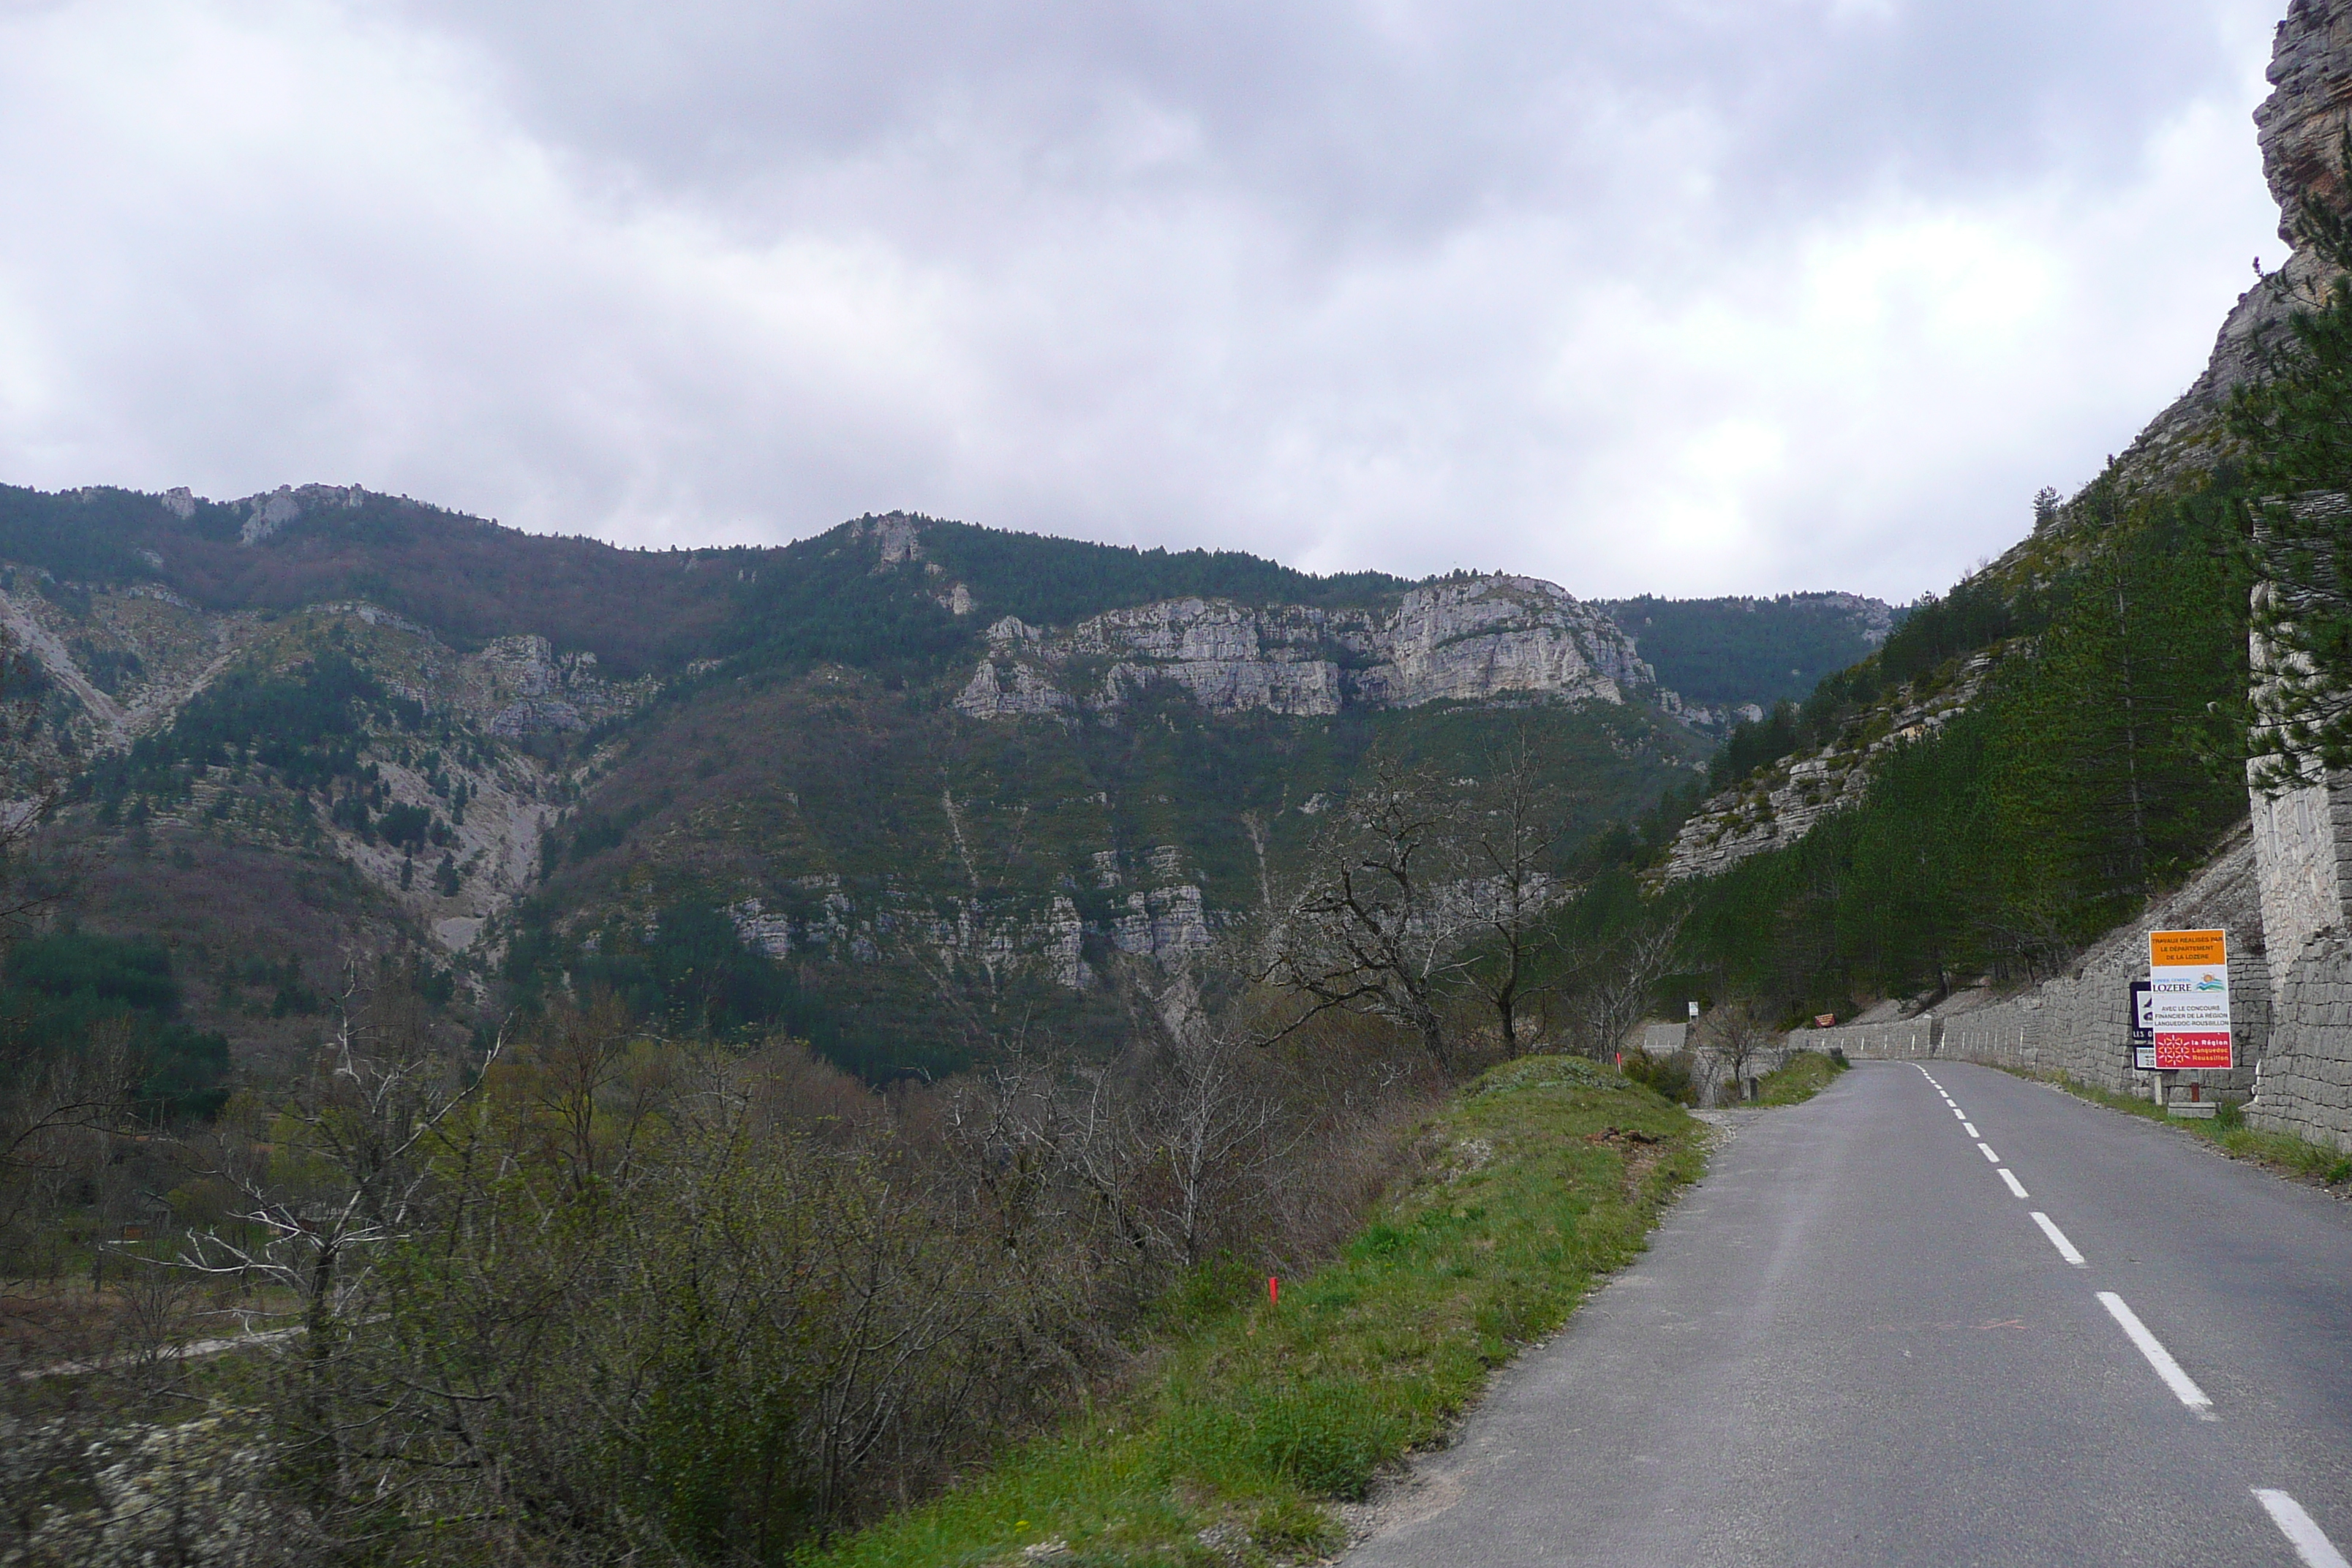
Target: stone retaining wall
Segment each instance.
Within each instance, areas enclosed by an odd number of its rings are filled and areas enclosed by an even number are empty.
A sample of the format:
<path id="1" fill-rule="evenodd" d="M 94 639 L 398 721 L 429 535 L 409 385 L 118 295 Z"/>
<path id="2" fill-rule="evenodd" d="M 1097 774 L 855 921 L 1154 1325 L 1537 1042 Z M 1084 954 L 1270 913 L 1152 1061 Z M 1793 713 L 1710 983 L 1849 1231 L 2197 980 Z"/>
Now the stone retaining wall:
<path id="1" fill-rule="evenodd" d="M 2018 994 L 1957 996 L 1945 1010 L 1910 1019 L 1796 1032 L 1790 1043 L 1866 1059 L 1964 1059 L 2031 1071 L 2053 1072 L 2112 1091 L 2146 1096 L 2152 1092 L 2152 1074 L 2134 1069 L 2128 1058 L 2128 986 L 2147 974 L 2147 934 L 2150 930 L 2221 928 L 2230 932 L 2231 1003 L 2239 1066 L 2233 1072 L 2182 1073 L 2178 1081 L 2238 1096 L 2254 1092 L 2266 1049 L 2274 1056 L 2272 996 L 2252 835 L 2241 828 L 2189 884 L 2088 949 L 2069 972 Z M 2303 1102 L 2322 1090 L 2352 1108 L 2352 1062 L 2323 1050 L 2303 1053 L 2292 1081 L 2264 1077 L 2250 1121 L 2276 1103 Z M 2352 1041 L 2352 953 L 2338 946 L 2336 969 L 2292 993 L 2296 1018 L 2339 1028 L 2338 1041 Z"/>
<path id="2" fill-rule="evenodd" d="M 2333 932 L 2308 943 L 2282 976 L 2276 994 L 2269 1046 L 2263 1058 L 2255 1096 L 2246 1110 L 2250 1126 L 2291 1133 L 2352 1153 L 2352 949 L 2341 934 Z"/>

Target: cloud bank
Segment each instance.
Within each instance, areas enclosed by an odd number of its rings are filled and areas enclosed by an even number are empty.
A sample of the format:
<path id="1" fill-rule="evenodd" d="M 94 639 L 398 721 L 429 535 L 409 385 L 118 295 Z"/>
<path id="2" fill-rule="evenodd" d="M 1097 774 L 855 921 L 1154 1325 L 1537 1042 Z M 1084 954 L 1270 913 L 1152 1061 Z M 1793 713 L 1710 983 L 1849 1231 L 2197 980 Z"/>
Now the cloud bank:
<path id="1" fill-rule="evenodd" d="M 1244 548 L 1316 569 L 1511 567 L 1593 595 L 1849 588 L 1904 598 L 1943 584 L 2024 532 L 2035 487 L 2078 485 L 2195 375 L 2253 256 L 2282 257 L 2250 127 L 2277 0 L 1706 0 L 1239 5 L 674 0 L 671 5 L 0 0 L 0 480 L 52 487 L 102 482 L 234 496 L 290 481 L 363 482 L 546 530 L 640 544 L 782 541 L 892 507 L 1112 542 Z"/>

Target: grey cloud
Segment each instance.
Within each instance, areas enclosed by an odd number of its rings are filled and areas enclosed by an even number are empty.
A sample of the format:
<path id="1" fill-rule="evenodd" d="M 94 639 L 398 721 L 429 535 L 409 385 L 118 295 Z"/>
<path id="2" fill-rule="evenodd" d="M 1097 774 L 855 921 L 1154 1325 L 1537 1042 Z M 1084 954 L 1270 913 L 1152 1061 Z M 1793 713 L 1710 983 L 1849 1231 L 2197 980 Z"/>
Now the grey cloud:
<path id="1" fill-rule="evenodd" d="M 530 525 L 639 541 L 783 539 L 890 505 L 1108 539 L 1249 547 L 1319 566 L 1516 565 L 1591 593 L 1930 587 L 2015 535 L 2034 486 L 2078 481 L 2191 374 L 2270 220 L 2248 123 L 2269 6 L 2243 0 L 1597 5 L 207 5 L 84 0 L 0 12 L 0 479 L 250 489 L 318 478 L 415 492 Z"/>
<path id="2" fill-rule="evenodd" d="M 418 5 L 413 13 L 486 47 L 544 133 L 670 184 L 732 190 L 782 166 L 931 142 L 948 125 L 982 132 L 1055 183 L 1123 182 L 1128 172 L 1087 156 L 1123 102 L 1148 104 L 1200 132 L 1196 175 L 1328 212 L 1335 223 L 1413 230 L 1499 201 L 1570 197 L 1649 151 L 1679 162 L 1696 149 L 1625 147 L 1617 138 L 1648 121 L 1696 114 L 1719 129 L 1725 195 L 1815 198 L 1895 175 L 1928 193 L 2067 167 L 2111 176 L 2130 162 L 2149 128 L 2190 99 L 2233 86 L 2217 5 L 2194 0 L 1870 4 L 1756 0 L 1745 3 L 1419 5 L 1093 4 L 682 4 L 656 8 L 593 0 L 585 5 Z"/>

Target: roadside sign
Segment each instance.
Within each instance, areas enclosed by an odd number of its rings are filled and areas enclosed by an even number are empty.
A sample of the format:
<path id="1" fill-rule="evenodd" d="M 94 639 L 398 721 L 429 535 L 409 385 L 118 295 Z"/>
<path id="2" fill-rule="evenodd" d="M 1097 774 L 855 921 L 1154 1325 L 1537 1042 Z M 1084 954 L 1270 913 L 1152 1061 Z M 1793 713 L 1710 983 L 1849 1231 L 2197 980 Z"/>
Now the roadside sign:
<path id="1" fill-rule="evenodd" d="M 2151 982 L 2140 980 L 2129 984 L 2129 1043 L 2133 1067 L 2139 1070 L 2152 1070 L 2155 1067 L 2155 1047 L 2153 1027 L 2150 1020 Z"/>
<path id="2" fill-rule="evenodd" d="M 2158 1070 L 2228 1069 L 2235 1066 L 2228 988 L 2226 932 L 2220 930 L 2152 931 L 2149 936 L 2150 974 L 2149 1021 L 2152 1028 L 2154 1066 Z"/>

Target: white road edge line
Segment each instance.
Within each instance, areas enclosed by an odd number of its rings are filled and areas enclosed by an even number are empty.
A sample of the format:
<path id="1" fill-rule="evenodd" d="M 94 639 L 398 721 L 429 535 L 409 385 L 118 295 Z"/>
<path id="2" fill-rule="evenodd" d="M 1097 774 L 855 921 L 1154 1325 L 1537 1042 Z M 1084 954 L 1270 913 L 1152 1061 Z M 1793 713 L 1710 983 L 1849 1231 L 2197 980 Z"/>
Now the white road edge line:
<path id="1" fill-rule="evenodd" d="M 1977 1138 L 1980 1135 L 1972 1124 L 1963 1120 L 1964 1131 L 1972 1138 Z"/>
<path id="2" fill-rule="evenodd" d="M 2067 1262 L 2076 1267 L 2086 1267 L 2085 1258 L 2052 1220 L 2043 1212 L 2032 1211 L 2032 1217 Z"/>
<path id="3" fill-rule="evenodd" d="M 2293 1546 L 2305 1568 L 2352 1568 L 2300 1504 L 2285 1491 L 2274 1489 L 2252 1488 L 2252 1493 Z"/>
<path id="4" fill-rule="evenodd" d="M 2215 1419 L 2210 1397 L 2186 1373 L 2158 1340 L 2150 1332 L 2118 1294 L 2109 1291 L 2097 1292 L 2097 1298 L 2181 1403 L 2205 1419 Z"/>
<path id="5" fill-rule="evenodd" d="M 2029 1197 L 2028 1192 L 2008 1168 L 2002 1166 L 1998 1173 L 2015 1196 L 2021 1199 Z"/>
<path id="6" fill-rule="evenodd" d="M 1990 1162 L 1997 1165 L 2000 1163 L 2000 1157 L 1986 1143 L 1979 1142 L 1976 1145 Z"/>

